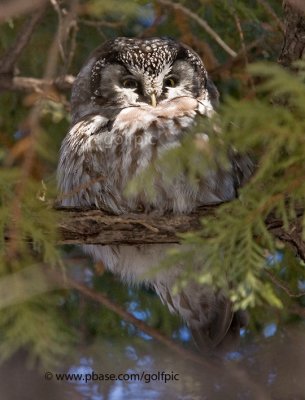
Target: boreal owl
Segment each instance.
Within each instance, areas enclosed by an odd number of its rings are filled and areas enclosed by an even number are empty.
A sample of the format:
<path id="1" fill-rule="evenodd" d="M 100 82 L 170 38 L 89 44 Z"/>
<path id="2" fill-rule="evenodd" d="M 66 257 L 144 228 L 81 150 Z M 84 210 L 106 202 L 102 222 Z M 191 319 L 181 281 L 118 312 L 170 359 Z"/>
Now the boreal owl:
<path id="1" fill-rule="evenodd" d="M 142 208 L 146 212 L 171 213 L 188 213 L 199 205 L 226 201 L 236 197 L 236 187 L 251 174 L 251 165 L 240 156 L 232 157 L 232 168 L 216 168 L 207 172 L 197 187 L 190 184 L 188 178 L 180 175 L 171 182 L 163 176 L 163 172 L 158 166 L 158 160 L 166 150 L 179 144 L 201 117 L 211 117 L 218 100 L 218 91 L 208 77 L 204 64 L 196 52 L 187 46 L 171 39 L 163 38 L 137 39 L 133 38 L 118 38 L 108 41 L 94 51 L 79 73 L 73 85 L 71 104 L 72 114 L 72 126 L 62 144 L 58 169 L 58 181 L 62 206 L 94 206 L 109 210 L 116 214 L 122 214 Z M 190 327 L 197 343 L 216 346 L 239 327 L 240 314 L 233 312 L 231 302 L 220 292 L 192 281 L 178 293 L 173 293 L 173 286 L 181 272 L 181 266 L 149 275 L 148 270 L 162 261 L 170 245 L 150 245 L 134 246 L 122 245 L 113 246 L 87 245 L 83 248 L 96 260 L 102 261 L 109 270 L 121 276 L 123 280 L 130 282 L 143 282 L 153 287 L 172 312 L 180 314 Z M 155 196 L 149 196 L 144 190 L 134 197 L 127 197 L 124 190 L 129 181 L 150 165 L 154 165 L 156 175 L 153 182 Z"/>

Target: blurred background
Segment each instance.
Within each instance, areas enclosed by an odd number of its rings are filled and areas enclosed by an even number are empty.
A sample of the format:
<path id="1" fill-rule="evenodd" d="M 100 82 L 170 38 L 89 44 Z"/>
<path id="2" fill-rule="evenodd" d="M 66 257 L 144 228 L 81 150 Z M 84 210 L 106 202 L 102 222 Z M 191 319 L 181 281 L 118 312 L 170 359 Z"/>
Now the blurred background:
<path id="1" fill-rule="evenodd" d="M 152 291 L 141 287 L 128 287 L 104 269 L 103 265 L 95 264 L 74 245 L 59 245 L 55 222 L 59 218 L 52 207 L 56 198 L 56 168 L 60 144 L 70 126 L 70 91 L 73 80 L 92 50 L 108 39 L 118 36 L 144 37 L 170 36 L 194 48 L 202 58 L 211 77 L 219 90 L 221 104 L 229 97 L 244 103 L 255 97 L 255 82 L 246 67 L 254 61 L 277 61 L 283 44 L 284 28 L 282 2 L 278 0 L 186 0 L 178 2 L 167 0 L 110 0 L 106 2 L 98 0 L 1 0 L 0 5 L 0 223 L 1 231 L 0 294 L 0 399 L 10 400 L 59 399 L 115 400 L 120 399 L 305 399 L 305 383 L 304 298 L 280 293 L 284 308 L 260 303 L 251 308 L 249 328 L 241 330 L 241 345 L 236 351 L 226 353 L 216 360 L 207 358 L 201 366 L 143 331 L 103 305 L 94 294 L 103 292 L 121 308 L 168 337 L 185 349 L 194 350 L 189 330 L 178 317 L 171 315 Z M 161 382 L 104 381 L 94 382 L 45 380 L 45 371 L 55 373 L 119 373 L 168 371 L 179 374 L 179 381 Z M 298 278 L 304 266 L 293 255 L 279 244 L 278 250 L 268 264 L 280 263 L 281 277 L 294 285 L 300 291 L 305 289 L 305 281 Z M 81 283 L 81 289 L 68 288 L 69 278 Z M 64 274 L 68 280 L 51 280 L 49 274 Z M 89 287 L 93 294 L 90 299 L 82 287 Z"/>

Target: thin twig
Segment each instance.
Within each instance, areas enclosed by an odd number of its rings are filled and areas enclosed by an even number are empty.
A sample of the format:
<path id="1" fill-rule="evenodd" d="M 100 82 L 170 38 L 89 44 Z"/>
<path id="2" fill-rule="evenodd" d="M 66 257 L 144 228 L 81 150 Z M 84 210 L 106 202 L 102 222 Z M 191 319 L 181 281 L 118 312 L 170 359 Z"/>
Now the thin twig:
<path id="1" fill-rule="evenodd" d="M 24 49 L 26 48 L 36 27 L 41 21 L 44 15 L 46 9 L 45 4 L 43 7 L 39 8 L 39 10 L 25 22 L 19 32 L 13 44 L 5 53 L 0 60 L 0 74 L 13 74 L 15 66 Z"/>
<path id="2" fill-rule="evenodd" d="M 232 68 L 241 61 L 244 57 L 244 49 L 242 49 L 236 54 L 238 55 L 234 58 L 230 59 L 226 62 L 223 64 L 218 66 L 209 72 L 210 76 L 214 76 L 221 73 L 223 71 L 229 70 Z M 261 36 L 260 38 L 256 39 L 252 42 L 250 44 L 246 45 L 246 49 L 247 55 L 250 50 L 251 50 L 263 44 L 263 43 L 266 39 L 266 36 Z"/>
<path id="3" fill-rule="evenodd" d="M 265 267 L 264 271 L 269 277 L 272 282 L 278 287 L 282 289 L 289 297 L 298 298 L 304 296 L 305 296 L 305 292 L 298 292 L 296 293 L 292 292 L 290 288 L 281 280 L 274 274 L 269 270 L 268 271 Z"/>
<path id="4" fill-rule="evenodd" d="M 41 93 L 48 92 L 54 88 L 63 91 L 70 90 L 75 79 L 75 77 L 71 75 L 62 76 L 55 79 L 40 79 L 29 77 L 14 77 L 10 79 L 5 75 L 0 76 L 0 90 L 12 91 L 31 92 Z"/>
<path id="5" fill-rule="evenodd" d="M 57 14 L 58 18 L 58 29 L 57 34 L 58 46 L 59 52 L 63 61 L 65 60 L 65 52 L 63 46 L 62 39 L 64 34 L 63 23 L 63 19 L 62 11 L 59 5 L 57 0 L 50 0 L 50 2 L 52 5 L 54 9 Z"/>
<path id="6" fill-rule="evenodd" d="M 179 10 L 186 15 L 195 21 L 213 38 L 222 49 L 228 53 L 231 57 L 235 58 L 238 54 L 224 42 L 221 38 L 210 26 L 207 22 L 207 21 L 203 19 L 193 12 L 184 6 L 178 3 L 175 3 L 169 0 L 156 0 L 156 2 L 160 4 L 165 6 L 170 7 L 176 10 Z"/>
<path id="7" fill-rule="evenodd" d="M 58 16 L 58 26 L 57 37 L 59 52 L 64 63 L 64 69 L 63 73 L 65 74 L 68 70 L 70 66 L 75 52 L 76 44 L 77 20 L 77 12 L 78 0 L 71 0 L 69 4 L 70 6 L 68 11 L 60 6 L 57 0 L 50 0 Z M 70 49 L 68 49 L 68 43 L 70 43 Z"/>
<path id="8" fill-rule="evenodd" d="M 64 68 L 64 72 L 66 73 L 69 69 L 71 65 L 75 54 L 76 48 L 76 39 L 78 28 L 78 26 L 76 18 L 70 22 L 70 46 L 67 56 L 66 62 Z"/>
<path id="9" fill-rule="evenodd" d="M 262 6 L 266 11 L 274 20 L 276 23 L 276 24 L 283 33 L 285 33 L 285 26 L 283 22 L 281 20 L 268 2 L 267 0 L 257 0 L 258 3 L 262 5 Z"/>
<path id="10" fill-rule="evenodd" d="M 31 175 L 32 168 L 35 161 L 37 147 L 36 144 L 39 138 L 40 132 L 40 119 L 42 103 L 41 102 L 37 102 L 31 111 L 26 123 L 28 127 L 30 144 L 29 149 L 25 155 L 22 166 L 20 179 L 16 185 L 14 201 L 12 202 L 10 214 L 11 216 L 11 223 L 9 227 L 9 233 L 10 240 L 8 243 L 6 250 L 6 260 L 10 262 L 15 259 L 18 254 L 18 250 L 20 237 L 20 223 L 22 216 L 22 200 L 26 190 L 27 182 Z M 58 49 L 56 43 L 56 35 L 49 49 L 44 74 L 44 80 L 49 80 L 53 78 L 56 72 L 58 57 Z"/>
<path id="11" fill-rule="evenodd" d="M 240 53 L 243 54 L 244 59 L 245 63 L 246 71 L 248 70 L 249 60 L 248 60 L 246 43 L 245 42 L 244 34 L 241 23 L 240 19 L 235 9 L 232 6 L 232 12 L 237 30 L 239 35 L 241 44 L 241 48 Z M 251 75 L 247 72 L 246 72 L 248 80 L 252 93 L 255 93 L 255 87 L 253 79 Z"/>
<path id="12" fill-rule="evenodd" d="M 65 282 L 69 288 L 75 289 L 87 297 L 101 304 L 119 316 L 124 320 L 132 324 L 142 331 L 149 335 L 180 355 L 187 359 L 191 360 L 196 363 L 206 368 L 211 367 L 210 362 L 208 362 L 201 357 L 192 352 L 182 348 L 182 347 L 172 341 L 171 339 L 164 335 L 155 328 L 151 327 L 141 320 L 135 317 L 130 313 L 125 310 L 121 307 L 108 298 L 104 293 L 94 291 L 87 286 L 75 280 L 70 278 L 66 278 Z"/>
<path id="13" fill-rule="evenodd" d="M 125 24 L 121 21 L 112 22 L 108 21 L 100 20 L 97 21 L 84 19 L 80 19 L 77 21 L 81 24 L 88 26 L 97 28 L 104 27 L 118 28 L 123 26 Z"/>

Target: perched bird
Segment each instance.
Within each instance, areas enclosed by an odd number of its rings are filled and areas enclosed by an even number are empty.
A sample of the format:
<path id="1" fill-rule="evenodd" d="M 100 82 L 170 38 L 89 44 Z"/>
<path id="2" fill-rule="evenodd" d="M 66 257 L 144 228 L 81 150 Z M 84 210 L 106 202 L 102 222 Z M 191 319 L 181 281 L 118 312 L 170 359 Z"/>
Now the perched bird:
<path id="1" fill-rule="evenodd" d="M 73 85 L 71 104 L 72 114 L 72 126 L 62 144 L 58 169 L 58 184 L 63 206 L 94 206 L 109 210 L 116 214 L 122 214 L 143 208 L 146 212 L 159 212 L 188 213 L 199 205 L 226 201 L 236 197 L 236 188 L 251 175 L 251 164 L 248 159 L 237 155 L 232 157 L 232 168 L 218 168 L 207 172 L 197 187 L 190 184 L 186 176 L 179 176 L 169 183 L 158 164 L 158 160 L 167 149 L 180 144 L 182 139 L 200 118 L 211 116 L 218 101 L 218 91 L 209 78 L 203 63 L 195 51 L 183 44 L 168 38 L 139 39 L 122 37 L 107 41 L 93 52 L 79 73 Z M 128 282 L 143 282 L 154 288 L 159 296 L 172 312 L 180 314 L 190 327 L 198 344 L 217 346 L 233 331 L 237 332 L 242 318 L 239 313 L 234 313 L 230 301 L 220 292 L 192 281 L 178 293 L 173 294 L 173 286 L 181 272 L 181 266 L 161 271 L 152 276 L 147 273 L 163 259 L 170 245 L 151 245 L 134 246 L 122 245 L 113 246 L 85 245 L 84 249 L 96 260 L 102 261 L 108 269 Z M 144 190 L 132 197 L 126 197 L 124 190 L 129 181 L 151 165 L 155 167 L 156 175 L 153 183 L 156 195 L 152 198 Z"/>

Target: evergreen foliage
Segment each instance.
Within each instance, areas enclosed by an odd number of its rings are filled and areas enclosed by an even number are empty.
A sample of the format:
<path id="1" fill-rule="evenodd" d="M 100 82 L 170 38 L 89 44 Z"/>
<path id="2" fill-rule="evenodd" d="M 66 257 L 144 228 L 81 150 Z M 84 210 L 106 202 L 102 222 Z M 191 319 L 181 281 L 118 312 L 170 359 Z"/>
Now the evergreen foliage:
<path id="1" fill-rule="evenodd" d="M 265 219 L 272 212 L 284 221 L 286 228 L 295 217 L 295 207 L 303 204 L 305 193 L 305 144 L 304 139 L 305 63 L 298 63 L 295 74 L 275 64 L 283 40 L 275 22 L 258 1 L 197 0 L 193 2 L 181 1 L 182 5 L 206 20 L 230 47 L 240 54 L 237 62 L 227 65 L 228 55 L 196 22 L 174 8 L 163 7 L 161 3 L 136 0 L 102 2 L 95 0 L 83 0 L 78 10 L 78 25 L 70 66 L 60 59 L 55 77 L 66 73 L 76 75 L 88 54 L 105 39 L 116 36 L 172 36 L 194 47 L 203 58 L 221 94 L 221 106 L 213 121 L 204 121 L 190 134 L 181 147 L 170 150 L 160 162 L 170 182 L 181 171 L 188 171 L 191 183 L 195 185 L 206 169 L 216 162 L 206 150 L 199 147 L 195 135 L 199 132 L 208 134 L 210 148 L 216 147 L 222 162 L 227 162 L 227 150 L 233 146 L 236 152 L 251 154 L 258 166 L 255 174 L 247 185 L 241 189 L 239 198 L 216 209 L 216 215 L 202 220 L 202 230 L 183 235 L 183 244 L 179 250 L 172 251 L 161 268 L 168 268 L 177 261 L 185 266 L 185 275 L 177 284 L 177 290 L 191 278 L 203 284 L 211 284 L 227 292 L 238 308 L 252 308 L 252 326 L 267 322 L 266 311 L 273 307 L 281 308 L 280 317 L 283 322 L 294 319 L 289 311 L 290 304 L 304 305 L 303 297 L 294 299 L 268 279 L 267 271 L 272 271 L 294 293 L 304 286 L 304 266 L 283 243 L 278 243 L 266 228 Z M 90 271 L 90 286 L 106 293 L 118 303 L 136 315 L 142 310 L 143 320 L 167 334 L 177 336 L 182 323 L 170 314 L 150 292 L 138 288 L 128 289 L 107 273 L 98 276 L 95 267 L 82 259 L 76 249 L 57 246 L 56 213 L 51 207 L 56 196 L 55 173 L 58 151 L 69 124 L 69 91 L 50 91 L 45 94 L 12 90 L 0 95 L 0 231 L 0 299 L 2 304 L 0 312 L 0 357 L 2 361 L 23 346 L 47 365 L 52 363 L 83 335 L 92 340 L 99 334 L 111 337 L 140 334 L 131 324 L 123 324 L 119 317 L 105 308 L 88 301 L 75 291 L 50 287 L 44 269 L 51 266 L 55 272 Z M 43 21 L 36 29 L 17 64 L 20 75 L 35 78 L 43 77 L 46 46 L 51 46 L 58 24 L 58 14 L 49 6 Z M 1 54 L 12 44 L 26 17 L 21 16 L 4 21 L 0 26 L 0 50 Z M 129 194 L 144 188 L 152 193 L 153 170 L 148 170 L 129 185 Z M 33 127 L 29 115 L 40 103 L 38 123 Z M 34 147 L 33 161 L 27 169 L 25 160 Z M 259 42 L 244 55 L 241 49 L 254 41 Z M 280 18 L 279 1 L 269 1 L 271 5 Z M 270 63 L 256 63 L 247 68 L 248 62 L 261 60 Z M 193 265 L 198 265 L 201 273 L 194 274 Z M 238 20 L 243 30 L 243 39 L 237 27 Z"/>
<path id="2" fill-rule="evenodd" d="M 227 291 L 237 307 L 246 308 L 262 301 L 266 301 L 275 306 L 282 307 L 282 294 L 266 278 L 265 269 L 277 267 L 268 260 L 280 247 L 283 253 L 282 247 L 266 227 L 265 220 L 271 212 L 284 222 L 284 227 L 289 230 L 289 223 L 296 218 L 295 208 L 305 203 L 305 187 L 303 178 L 305 161 L 303 108 L 305 99 L 304 72 L 305 62 L 298 62 L 299 73 L 294 74 L 274 64 L 263 63 L 251 65 L 250 72 L 261 78 L 262 82 L 256 88 L 258 96 L 245 100 L 227 99 L 209 129 L 205 125 L 204 130 L 209 134 L 211 146 L 219 152 L 219 134 L 215 133 L 215 123 L 221 132 L 221 144 L 225 152 L 233 143 L 235 151 L 245 154 L 249 153 L 256 160 L 257 166 L 255 173 L 246 186 L 240 190 L 239 198 L 217 208 L 215 216 L 207 217 L 202 220 L 202 231 L 184 235 L 184 244 L 181 249 L 173 251 L 166 263 L 175 264 L 182 259 L 190 274 L 194 271 L 193 265 L 203 266 L 201 274 L 192 273 L 201 284 L 211 284 Z M 198 152 L 205 155 L 195 144 L 190 152 L 188 139 L 188 145 L 163 156 L 167 162 L 171 160 L 172 165 L 179 165 L 178 174 L 185 167 L 194 177 L 193 170 L 204 175 L 203 163 L 196 164 Z M 304 269 L 298 279 L 304 280 Z M 202 127 L 195 127 L 196 132 Z"/>

